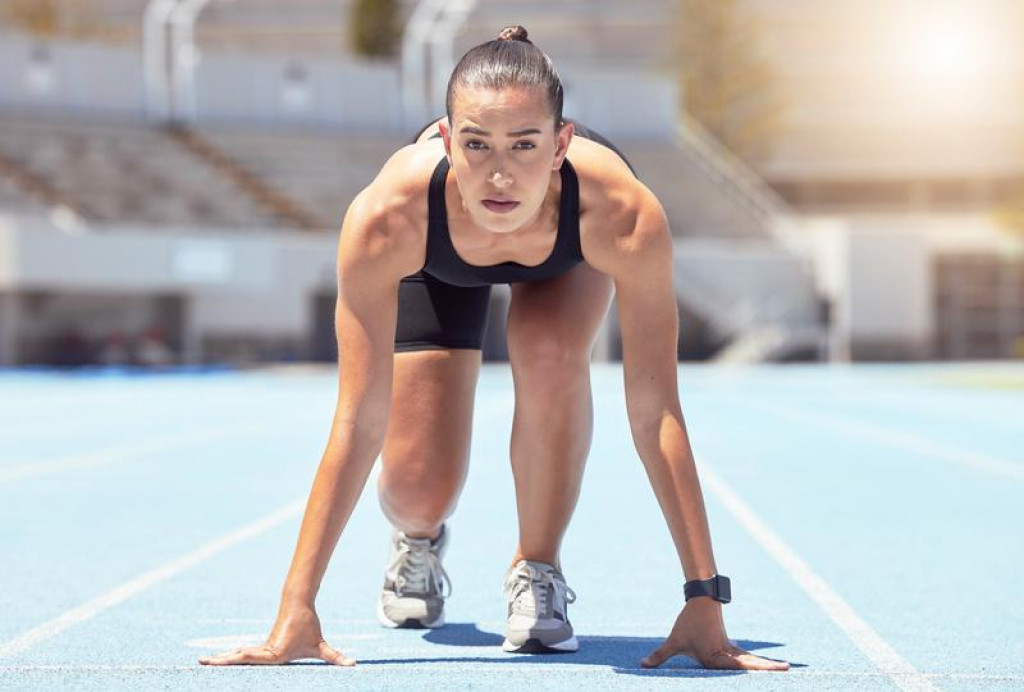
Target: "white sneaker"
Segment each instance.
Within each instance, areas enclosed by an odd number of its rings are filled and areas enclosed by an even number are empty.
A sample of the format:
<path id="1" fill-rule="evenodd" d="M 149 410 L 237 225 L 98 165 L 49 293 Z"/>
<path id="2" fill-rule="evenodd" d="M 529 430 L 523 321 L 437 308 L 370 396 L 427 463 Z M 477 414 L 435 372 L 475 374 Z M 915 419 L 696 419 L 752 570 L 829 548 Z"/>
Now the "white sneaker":
<path id="1" fill-rule="evenodd" d="M 438 628 L 444 625 L 444 601 L 451 591 L 450 582 L 441 562 L 447 543 L 449 530 L 442 524 L 441 533 L 434 539 L 408 537 L 404 532 L 394 531 L 392 535 L 392 548 L 383 588 L 377 607 L 378 619 L 383 626 L 391 628 Z"/>
<path id="2" fill-rule="evenodd" d="M 521 559 L 507 573 L 504 585 L 504 591 L 507 604 L 507 619 L 506 638 L 502 647 L 504 651 L 518 653 L 552 653 L 577 651 L 579 647 L 566 613 L 567 605 L 576 601 L 576 594 L 566 585 L 563 575 L 549 564 Z"/>

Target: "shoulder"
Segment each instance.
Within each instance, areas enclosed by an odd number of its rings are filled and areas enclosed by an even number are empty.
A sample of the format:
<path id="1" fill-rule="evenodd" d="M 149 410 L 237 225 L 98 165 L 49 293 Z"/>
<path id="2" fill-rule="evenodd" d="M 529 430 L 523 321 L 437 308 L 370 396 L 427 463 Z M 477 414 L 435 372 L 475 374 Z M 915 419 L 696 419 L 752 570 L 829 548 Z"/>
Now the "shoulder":
<path id="1" fill-rule="evenodd" d="M 421 269 L 425 255 L 425 238 L 428 214 L 428 192 L 430 178 L 444 152 L 443 147 L 430 142 L 405 146 L 391 156 L 371 183 L 358 194 L 349 206 L 342 226 L 339 247 L 339 263 L 368 270 L 399 274 L 403 277 Z"/>
<path id="2" fill-rule="evenodd" d="M 574 138 L 568 155 L 577 173 L 580 187 L 580 224 L 581 244 L 586 261 L 596 269 L 614 277 L 635 271 L 638 266 L 657 261 L 659 255 L 671 255 L 671 234 L 666 216 L 659 200 L 631 171 L 616 153 L 600 144 L 583 138 Z"/>

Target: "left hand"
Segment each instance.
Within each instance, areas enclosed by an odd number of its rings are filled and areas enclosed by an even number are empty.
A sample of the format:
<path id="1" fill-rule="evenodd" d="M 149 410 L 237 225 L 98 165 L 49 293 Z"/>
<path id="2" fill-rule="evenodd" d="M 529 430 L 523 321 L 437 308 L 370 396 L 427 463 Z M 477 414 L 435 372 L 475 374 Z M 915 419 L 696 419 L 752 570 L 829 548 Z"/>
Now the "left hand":
<path id="1" fill-rule="evenodd" d="M 684 655 L 694 659 L 707 669 L 737 669 L 771 671 L 789 670 L 789 662 L 774 661 L 757 656 L 734 646 L 727 637 L 722 616 L 722 604 L 708 597 L 700 596 L 688 601 L 679 615 L 669 636 L 664 643 L 640 662 L 643 668 L 657 667 L 673 656 Z"/>

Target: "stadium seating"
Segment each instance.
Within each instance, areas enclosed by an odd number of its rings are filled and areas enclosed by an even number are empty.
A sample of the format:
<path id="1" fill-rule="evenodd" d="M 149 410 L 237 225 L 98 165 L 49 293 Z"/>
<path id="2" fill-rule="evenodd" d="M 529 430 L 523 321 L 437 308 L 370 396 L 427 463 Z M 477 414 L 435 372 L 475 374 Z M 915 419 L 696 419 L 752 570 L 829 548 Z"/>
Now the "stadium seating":
<path id="1" fill-rule="evenodd" d="M 31 215 L 43 213 L 46 209 L 45 205 L 26 194 L 25 190 L 10 178 L 0 177 L 0 213 L 20 215 L 24 214 Z"/>
<path id="2" fill-rule="evenodd" d="M 0 154 L 50 185 L 72 209 L 101 224 L 143 224 L 232 228 L 261 227 L 338 228 L 350 200 L 369 182 L 389 155 L 404 142 L 394 134 L 289 131 L 207 125 L 186 138 L 144 123 L 105 119 L 33 119 L 0 114 Z M 715 180 L 685 148 L 666 147 L 663 140 L 616 137 L 616 141 L 636 167 L 640 176 L 663 201 L 677 237 L 766 238 L 764 221 L 743 204 L 728 197 L 727 187 Z M 18 186 L 7 178 L 3 188 L 5 208 L 33 206 L 32 197 L 18 193 Z"/>
<path id="3" fill-rule="evenodd" d="M 257 200 L 239 190 L 232 180 L 174 140 L 161 128 L 125 120 L 70 118 L 55 119 L 4 114 L 0 116 L 0 154 L 55 190 L 69 207 L 79 211 L 86 219 L 102 225 L 131 224 L 194 227 L 198 225 L 219 228 L 280 227 L 280 221 Z"/>
<path id="4" fill-rule="evenodd" d="M 221 149 L 246 169 L 303 206 L 326 227 L 339 228 L 347 207 L 356 194 L 371 181 L 392 152 L 406 142 L 396 135 L 365 133 L 345 134 L 337 132 L 289 131 L 248 128 L 206 126 L 200 130 L 204 139 Z"/>

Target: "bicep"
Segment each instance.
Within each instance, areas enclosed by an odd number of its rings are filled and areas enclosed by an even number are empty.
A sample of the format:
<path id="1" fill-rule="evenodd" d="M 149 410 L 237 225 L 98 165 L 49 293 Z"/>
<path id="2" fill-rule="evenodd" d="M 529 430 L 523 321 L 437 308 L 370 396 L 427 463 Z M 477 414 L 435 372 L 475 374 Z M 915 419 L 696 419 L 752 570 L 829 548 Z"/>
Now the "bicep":
<path id="1" fill-rule="evenodd" d="M 339 374 L 339 395 L 337 416 L 347 419 L 360 427 L 367 427 L 380 434 L 386 427 L 391 390 L 398 289 L 400 278 L 387 238 L 370 227 L 371 222 L 361 210 L 356 209 L 347 214 L 339 243 L 338 258 L 338 294 L 335 313 L 335 328 L 338 346 Z"/>

